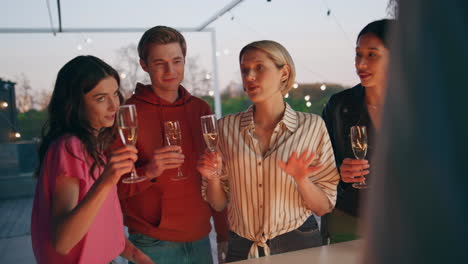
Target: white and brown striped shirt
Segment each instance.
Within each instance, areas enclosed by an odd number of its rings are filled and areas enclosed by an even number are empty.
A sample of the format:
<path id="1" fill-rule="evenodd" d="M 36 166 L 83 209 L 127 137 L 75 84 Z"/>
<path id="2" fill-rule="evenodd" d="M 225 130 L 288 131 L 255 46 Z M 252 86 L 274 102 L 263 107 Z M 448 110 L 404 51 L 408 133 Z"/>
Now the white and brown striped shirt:
<path id="1" fill-rule="evenodd" d="M 339 176 L 335 163 L 333 151 L 327 130 L 321 117 L 313 114 L 296 112 L 287 103 L 285 112 L 281 121 L 277 124 L 271 137 L 269 148 L 263 157 L 257 140 L 254 135 L 254 108 L 250 107 L 246 111 L 232 115 L 225 116 L 218 121 L 219 147 L 223 160 L 223 168 L 222 181 L 224 189 L 228 196 L 228 217 L 231 230 L 241 236 L 255 242 L 249 253 L 249 258 L 258 256 L 258 246 L 265 247 L 265 254 L 270 253 L 265 241 L 298 228 L 313 212 L 307 209 L 301 196 L 297 189 L 295 180 L 279 168 L 278 160 L 287 161 L 294 149 L 299 153 L 305 150 L 316 152 L 314 165 L 323 164 L 322 168 L 314 173 L 309 179 L 327 194 L 331 206 L 335 206 L 336 196 L 336 186 L 339 180 Z M 202 193 L 206 199 L 206 182 L 203 182 Z"/>

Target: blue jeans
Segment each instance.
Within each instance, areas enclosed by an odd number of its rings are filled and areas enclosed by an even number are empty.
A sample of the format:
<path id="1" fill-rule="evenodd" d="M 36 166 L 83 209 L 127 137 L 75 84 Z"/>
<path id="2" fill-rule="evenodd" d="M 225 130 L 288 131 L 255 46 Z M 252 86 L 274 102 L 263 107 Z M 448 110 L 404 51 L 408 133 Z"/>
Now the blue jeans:
<path id="1" fill-rule="evenodd" d="M 322 238 L 316 222 L 313 216 L 311 216 L 299 228 L 278 236 L 272 239 L 267 241 L 267 245 L 269 246 L 271 255 L 308 248 L 322 246 Z M 250 248 L 253 242 L 245 238 L 240 236 L 233 232 L 229 232 L 228 255 L 227 253 L 226 262 L 238 261 L 247 259 Z M 262 247 L 259 247 L 259 255 L 264 257 L 264 252 Z"/>
<path id="2" fill-rule="evenodd" d="M 135 246 L 147 255 L 155 262 L 159 264 L 213 264 L 209 237 L 207 236 L 197 241 L 191 242 L 179 242 L 163 241 L 141 234 L 130 234 L 129 239 Z"/>

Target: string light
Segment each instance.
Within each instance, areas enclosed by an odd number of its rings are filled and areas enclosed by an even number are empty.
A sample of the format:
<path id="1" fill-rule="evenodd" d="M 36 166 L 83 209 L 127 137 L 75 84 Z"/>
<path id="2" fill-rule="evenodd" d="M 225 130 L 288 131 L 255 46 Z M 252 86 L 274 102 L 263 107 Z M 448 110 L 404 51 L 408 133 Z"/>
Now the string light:
<path id="1" fill-rule="evenodd" d="M 322 91 L 326 90 L 326 85 L 324 84 L 323 83 L 320 87 L 320 88 Z"/>
<path id="2" fill-rule="evenodd" d="M 309 100 L 307 103 L 306 101 L 306 106 L 309 107 L 311 107 L 312 104 Z"/>
<path id="3" fill-rule="evenodd" d="M 300 86 L 299 85 L 298 83 L 294 83 L 292 87 L 295 89 L 296 89 Z"/>
<path id="4" fill-rule="evenodd" d="M 307 101 L 311 100 L 310 99 L 310 96 L 308 95 L 307 95 L 303 98 Z"/>
<path id="5" fill-rule="evenodd" d="M 121 79 L 125 79 L 127 75 L 125 73 L 121 73 L 120 75 Z"/>
<path id="6" fill-rule="evenodd" d="M 285 98 L 289 98 L 289 93 L 288 93 L 283 97 Z"/>
<path id="7" fill-rule="evenodd" d="M 17 131 L 14 135 L 16 139 L 17 137 L 17 139 L 21 138 L 21 134 L 18 132 Z"/>
<path id="8" fill-rule="evenodd" d="M 214 91 L 212 90 L 211 90 L 208 92 L 209 96 L 213 96 L 214 95 Z"/>
<path id="9" fill-rule="evenodd" d="M 0 104 L 0 109 L 6 109 L 8 106 L 8 102 L 5 101 L 1 101 Z"/>
<path id="10" fill-rule="evenodd" d="M 210 80 L 211 78 L 211 74 L 210 73 L 206 73 L 205 78 L 206 80 Z"/>

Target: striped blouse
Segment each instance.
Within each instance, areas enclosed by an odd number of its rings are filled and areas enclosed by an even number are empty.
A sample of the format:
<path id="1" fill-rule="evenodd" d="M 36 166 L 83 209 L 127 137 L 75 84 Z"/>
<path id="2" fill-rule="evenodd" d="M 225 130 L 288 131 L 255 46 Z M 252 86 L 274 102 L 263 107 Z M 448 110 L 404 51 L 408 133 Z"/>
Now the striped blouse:
<path id="1" fill-rule="evenodd" d="M 323 164 L 322 168 L 314 173 L 309 179 L 327 195 L 331 206 L 335 206 L 336 196 L 336 186 L 339 180 L 339 175 L 335 164 L 333 151 L 327 130 L 321 117 L 313 114 L 296 112 L 287 104 L 282 120 L 276 126 L 271 137 L 269 148 L 263 157 L 257 140 L 254 135 L 254 109 L 252 105 L 246 111 L 223 117 L 218 121 L 219 147 L 223 160 L 222 185 L 228 197 L 228 217 L 231 230 L 241 236 L 254 242 L 249 253 L 249 258 L 258 256 L 258 246 L 264 247 L 266 256 L 270 253 L 266 242 L 270 239 L 298 228 L 313 212 L 307 208 L 296 186 L 294 178 L 280 169 L 278 165 L 278 160 L 286 161 L 294 150 L 300 153 L 305 150 L 316 152 L 315 159 L 313 165 Z M 202 194 L 206 199 L 206 181 L 202 188 Z"/>

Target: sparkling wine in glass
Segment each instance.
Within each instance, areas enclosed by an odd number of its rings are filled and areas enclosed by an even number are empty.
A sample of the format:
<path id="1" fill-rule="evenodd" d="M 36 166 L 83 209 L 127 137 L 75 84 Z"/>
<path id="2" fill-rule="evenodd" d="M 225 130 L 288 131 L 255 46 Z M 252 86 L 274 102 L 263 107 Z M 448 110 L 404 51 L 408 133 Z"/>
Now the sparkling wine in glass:
<path id="1" fill-rule="evenodd" d="M 206 145 L 210 152 L 216 152 L 217 148 L 218 140 L 218 135 L 216 123 L 216 119 L 215 115 L 204 115 L 206 116 L 201 116 L 201 126 L 204 139 Z M 218 167 L 215 173 L 216 175 L 220 175 L 220 171 Z"/>
<path id="2" fill-rule="evenodd" d="M 180 126 L 179 122 L 177 120 L 173 121 L 165 121 L 164 124 L 164 128 L 165 138 L 168 145 L 169 146 L 181 146 L 181 142 L 182 138 Z M 177 170 L 177 176 L 171 178 L 174 180 L 180 180 L 188 178 L 184 176 L 180 168 L 180 166 Z"/>
<path id="3" fill-rule="evenodd" d="M 118 114 L 117 119 L 118 117 L 118 121 L 119 133 L 123 144 L 130 145 L 135 145 L 137 140 L 137 114 L 135 105 L 123 105 L 119 107 Z M 134 183 L 142 181 L 146 179 L 146 177 L 141 177 L 136 174 L 135 167 L 133 167 L 130 177 L 125 178 L 121 181 L 124 183 Z"/>
<path id="4" fill-rule="evenodd" d="M 218 135 L 216 125 L 216 119 L 215 115 L 204 115 L 206 116 L 201 116 L 201 126 L 204 139 L 205 142 L 207 147 L 211 152 L 215 152 L 217 147 L 218 137 Z"/>
<path id="5" fill-rule="evenodd" d="M 367 153 L 368 143 L 366 128 L 365 126 L 352 126 L 350 129 L 350 133 L 352 149 L 354 154 L 355 158 L 360 160 L 365 159 Z M 365 181 L 365 178 L 362 182 L 358 182 L 351 184 L 355 188 L 367 188 L 368 186 Z"/>

